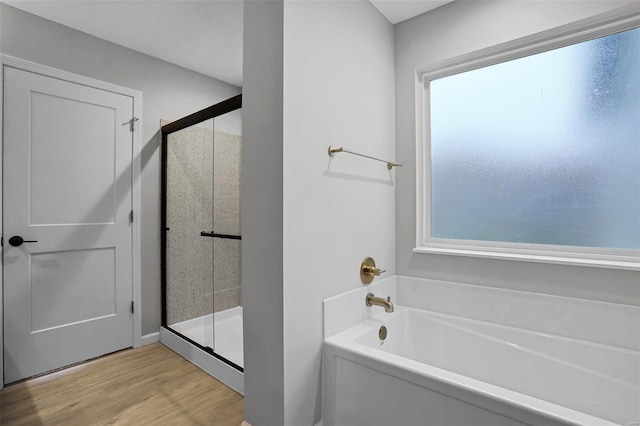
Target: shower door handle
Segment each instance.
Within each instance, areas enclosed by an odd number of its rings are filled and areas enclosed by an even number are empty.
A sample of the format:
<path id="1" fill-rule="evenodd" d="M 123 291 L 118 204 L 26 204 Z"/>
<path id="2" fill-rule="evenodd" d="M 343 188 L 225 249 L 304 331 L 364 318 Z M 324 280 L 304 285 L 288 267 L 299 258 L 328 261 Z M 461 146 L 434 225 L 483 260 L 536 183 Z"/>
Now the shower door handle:
<path id="1" fill-rule="evenodd" d="M 209 237 L 217 238 L 230 239 L 234 239 L 241 240 L 241 236 L 237 235 L 219 234 L 211 232 L 207 232 L 201 231 L 200 235 L 202 236 Z"/>

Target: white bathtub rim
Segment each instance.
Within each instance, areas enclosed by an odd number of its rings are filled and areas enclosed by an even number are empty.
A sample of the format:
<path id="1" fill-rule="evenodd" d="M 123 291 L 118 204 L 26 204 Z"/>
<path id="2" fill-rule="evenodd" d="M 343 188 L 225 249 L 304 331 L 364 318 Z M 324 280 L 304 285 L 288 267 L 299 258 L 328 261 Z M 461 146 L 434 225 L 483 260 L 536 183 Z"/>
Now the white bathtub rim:
<path id="1" fill-rule="evenodd" d="M 355 336 L 370 330 L 375 321 L 366 321 L 325 340 L 325 344 L 331 347 L 335 356 L 364 365 L 375 370 L 389 374 L 385 369 L 393 369 L 395 377 L 477 406 L 487 410 L 511 417 L 515 420 L 522 421 L 522 413 L 531 413 L 568 424 L 582 425 L 589 424 L 597 424 L 603 426 L 613 426 L 618 424 L 607 420 L 498 386 L 388 352 L 384 352 L 353 340 Z M 513 408 L 519 413 L 504 413 L 504 403 Z M 424 380 L 418 379 L 422 384 L 415 381 L 416 376 Z M 397 307 L 401 310 L 411 308 Z M 380 314 L 374 318 L 381 319 Z"/>
<path id="2" fill-rule="evenodd" d="M 363 364 L 367 367 L 386 374 L 390 374 L 388 368 L 395 370 L 392 376 L 414 384 L 482 408 L 511 418 L 517 421 L 526 421 L 520 413 L 536 414 L 566 424 L 581 426 L 589 424 L 597 424 L 601 426 L 614 426 L 618 424 L 568 408 L 458 374 L 389 353 L 385 353 L 381 356 L 375 354 L 376 350 L 361 344 L 344 345 L 336 340 L 326 343 L 334 347 L 335 356 L 357 363 Z M 504 404 L 511 407 L 519 413 L 505 413 Z M 418 382 L 414 379 L 417 375 L 423 379 Z"/>

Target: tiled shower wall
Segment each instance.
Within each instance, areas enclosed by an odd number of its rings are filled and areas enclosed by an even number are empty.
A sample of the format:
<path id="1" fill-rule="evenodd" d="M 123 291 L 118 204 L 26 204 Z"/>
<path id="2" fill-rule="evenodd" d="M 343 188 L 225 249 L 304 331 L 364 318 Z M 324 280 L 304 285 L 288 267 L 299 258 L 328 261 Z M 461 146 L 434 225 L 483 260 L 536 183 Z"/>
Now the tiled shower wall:
<path id="1" fill-rule="evenodd" d="M 172 324 L 241 305 L 240 253 L 240 241 L 199 236 L 201 231 L 223 234 L 240 235 L 240 178 L 241 136 L 213 130 L 211 121 L 169 134 L 168 153 L 168 182 L 167 225 L 169 229 L 167 243 L 167 321 Z"/>

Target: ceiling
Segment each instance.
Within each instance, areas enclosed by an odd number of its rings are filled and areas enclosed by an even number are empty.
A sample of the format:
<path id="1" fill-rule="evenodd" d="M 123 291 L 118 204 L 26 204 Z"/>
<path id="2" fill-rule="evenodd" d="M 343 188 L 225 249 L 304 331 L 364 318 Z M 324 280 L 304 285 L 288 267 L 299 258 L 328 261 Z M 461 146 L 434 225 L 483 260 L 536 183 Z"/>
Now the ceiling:
<path id="1" fill-rule="evenodd" d="M 168 1 L 146 0 L 19 0 L 3 2 L 20 9 L 109 41 L 237 86 L 242 86 L 242 58 L 243 0 L 172 0 Z M 397 23 L 445 4 L 454 0 L 369 0 L 393 24 Z M 220 59 L 211 61 L 212 53 L 214 57 Z"/>
<path id="2" fill-rule="evenodd" d="M 401 22 L 451 2 L 455 0 L 370 0 L 373 5 L 393 24 Z"/>

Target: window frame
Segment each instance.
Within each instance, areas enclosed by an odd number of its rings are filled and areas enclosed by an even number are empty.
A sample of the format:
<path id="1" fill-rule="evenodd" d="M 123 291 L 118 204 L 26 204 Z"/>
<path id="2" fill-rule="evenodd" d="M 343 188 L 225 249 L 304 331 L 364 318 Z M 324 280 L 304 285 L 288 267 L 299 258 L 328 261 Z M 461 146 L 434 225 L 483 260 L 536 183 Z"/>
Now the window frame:
<path id="1" fill-rule="evenodd" d="M 599 248 L 589 247 L 451 239 L 431 238 L 431 182 L 430 101 L 429 82 L 436 79 L 582 42 L 615 33 L 640 27 L 640 7 L 633 5 L 604 14 L 488 48 L 442 61 L 428 68 L 418 69 L 415 74 L 416 109 L 416 245 L 413 252 L 523 261 L 613 268 L 617 269 L 640 270 L 640 250 Z"/>

